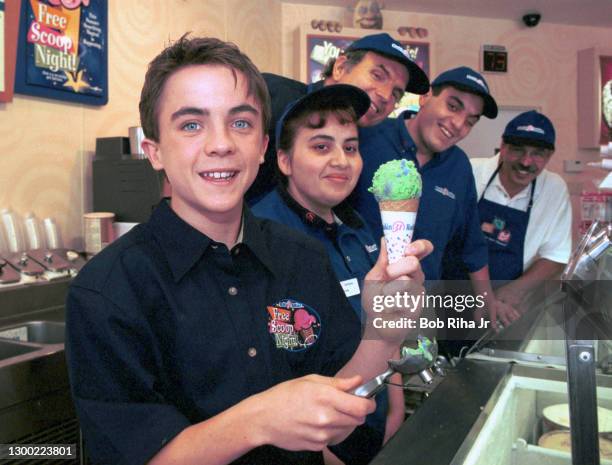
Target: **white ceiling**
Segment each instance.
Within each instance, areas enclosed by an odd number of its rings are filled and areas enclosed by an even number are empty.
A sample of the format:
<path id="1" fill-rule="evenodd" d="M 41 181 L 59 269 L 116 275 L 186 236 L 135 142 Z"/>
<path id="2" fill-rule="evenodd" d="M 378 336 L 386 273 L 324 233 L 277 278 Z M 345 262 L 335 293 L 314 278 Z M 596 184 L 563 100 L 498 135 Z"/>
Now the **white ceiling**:
<path id="1" fill-rule="evenodd" d="M 542 15 L 541 23 L 552 23 L 601 27 L 612 27 L 612 0 L 383 0 L 385 10 L 406 11 L 421 13 L 467 16 L 513 20 L 520 21 L 524 13 L 537 12 Z M 293 3 L 336 6 L 347 6 L 355 2 L 347 0 L 280 0 L 286 3 Z"/>

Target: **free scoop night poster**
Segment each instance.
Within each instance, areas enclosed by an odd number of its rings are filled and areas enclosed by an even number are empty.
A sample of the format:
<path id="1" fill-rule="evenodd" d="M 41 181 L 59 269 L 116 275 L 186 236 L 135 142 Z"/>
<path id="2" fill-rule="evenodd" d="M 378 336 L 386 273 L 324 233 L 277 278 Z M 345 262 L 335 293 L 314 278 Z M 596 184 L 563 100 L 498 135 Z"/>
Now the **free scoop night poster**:
<path id="1" fill-rule="evenodd" d="M 22 0 L 21 5 L 20 27 L 15 82 L 15 92 L 25 94 L 93 105 L 105 105 L 108 99 L 108 83 L 107 0 Z"/>

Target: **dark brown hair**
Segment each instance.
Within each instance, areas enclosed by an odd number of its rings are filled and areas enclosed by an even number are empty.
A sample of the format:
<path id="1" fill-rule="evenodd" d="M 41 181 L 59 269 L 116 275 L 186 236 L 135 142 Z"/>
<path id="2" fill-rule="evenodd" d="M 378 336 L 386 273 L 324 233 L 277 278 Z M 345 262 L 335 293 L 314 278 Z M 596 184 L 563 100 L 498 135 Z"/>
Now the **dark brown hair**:
<path id="1" fill-rule="evenodd" d="M 362 61 L 362 60 L 369 51 L 370 50 L 355 50 L 342 53 L 347 59 L 346 63 L 347 71 L 349 71 L 356 65 Z M 332 58 L 327 61 L 321 73 L 321 79 L 325 79 L 332 76 L 333 70 L 336 60 L 336 58 Z"/>
<path id="2" fill-rule="evenodd" d="M 271 114 L 269 94 L 265 83 L 259 71 L 249 58 L 233 43 L 225 42 L 215 38 L 189 38 L 187 33 L 177 41 L 171 44 L 152 60 L 148 68 L 141 94 L 139 106 L 141 125 L 146 138 L 159 142 L 159 127 L 158 116 L 160 99 L 166 82 L 174 73 L 183 68 L 192 65 L 202 65 L 207 64 L 224 66 L 230 69 L 237 81 L 237 71 L 245 77 L 248 87 L 248 96 L 252 95 L 261 106 L 263 129 L 267 131 Z"/>

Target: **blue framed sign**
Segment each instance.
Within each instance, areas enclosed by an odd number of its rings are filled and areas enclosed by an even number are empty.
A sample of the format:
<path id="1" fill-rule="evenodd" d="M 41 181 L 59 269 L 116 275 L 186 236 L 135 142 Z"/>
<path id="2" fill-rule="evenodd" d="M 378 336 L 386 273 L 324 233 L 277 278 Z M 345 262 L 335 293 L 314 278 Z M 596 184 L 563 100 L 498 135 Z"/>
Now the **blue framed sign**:
<path id="1" fill-rule="evenodd" d="M 105 105 L 108 100 L 108 38 L 107 23 L 108 7 L 107 0 L 22 0 L 15 78 L 15 93 L 30 95 L 92 105 Z"/>

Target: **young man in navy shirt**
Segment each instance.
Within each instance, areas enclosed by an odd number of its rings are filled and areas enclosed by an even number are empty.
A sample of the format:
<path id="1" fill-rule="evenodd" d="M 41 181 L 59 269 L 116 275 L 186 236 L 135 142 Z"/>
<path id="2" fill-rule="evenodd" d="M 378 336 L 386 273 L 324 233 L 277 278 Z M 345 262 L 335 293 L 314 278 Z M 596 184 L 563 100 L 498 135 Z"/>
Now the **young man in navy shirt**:
<path id="1" fill-rule="evenodd" d="M 278 75 L 267 73 L 263 74 L 267 86 L 271 96 L 272 110 L 272 124 L 270 128 L 270 145 L 265 155 L 265 160 L 255 181 L 246 194 L 246 200 L 251 206 L 276 187 L 276 180 L 274 176 L 276 163 L 275 150 L 276 143 L 274 131 L 277 121 L 290 103 L 304 96 L 310 91 L 320 89 L 324 86 L 338 84 L 354 85 L 368 94 L 371 102 L 367 111 L 359 120 L 359 125 L 364 127 L 379 124 L 393 111 L 405 92 L 424 95 L 429 89 L 429 79 L 422 69 L 411 59 L 404 46 L 386 33 L 379 33 L 365 36 L 355 41 L 336 58 L 330 59 L 326 64 L 319 81 L 307 85 L 301 82 Z"/>
<path id="2" fill-rule="evenodd" d="M 518 317 L 516 310 L 496 299 L 492 292 L 487 265 L 487 246 L 480 230 L 473 173 L 467 156 L 456 144 L 467 136 L 482 115 L 495 119 L 498 110 L 484 77 L 468 67 L 459 67 L 441 73 L 432 83 L 431 91 L 420 97 L 418 114 L 407 110 L 396 119 L 389 119 L 377 126 L 360 129 L 360 148 L 364 162 L 363 172 L 351 200 L 353 205 L 367 221 L 377 237 L 382 236 L 382 227 L 376 199 L 367 191 L 374 173 L 381 164 L 393 159 L 407 158 L 414 161 L 423 179 L 423 189 L 413 237 L 429 239 L 434 245 L 434 252 L 422 262 L 426 279 L 433 281 L 441 279 L 444 253 L 448 246 L 458 247 L 460 260 L 469 273 L 475 292 L 485 296 L 491 322 L 494 327 L 498 318 L 506 325 Z"/>
<path id="3" fill-rule="evenodd" d="M 216 39 L 183 37 L 155 58 L 147 71 L 140 101 L 141 120 L 146 138 L 142 145 L 154 169 L 165 171 L 173 191 L 172 199 L 162 201 L 147 222 L 136 227 L 92 259 L 73 282 L 67 300 L 67 357 L 74 401 L 88 451 L 95 463 L 136 465 L 170 463 L 323 464 L 321 450 L 328 446 L 339 458 L 358 457 L 354 463 L 366 463 L 379 446 L 362 423 L 375 406 L 374 401 L 349 394 L 358 384 L 383 371 L 405 334 L 382 332 L 367 323 L 360 340 L 360 323 L 333 274 L 325 249 L 316 241 L 267 220 L 258 220 L 243 205 L 243 195 L 255 177 L 267 145 L 265 130 L 269 117 L 269 100 L 262 77 L 248 58 L 232 45 Z M 423 240 L 412 244 L 416 256 L 405 256 L 400 262 L 387 266 L 385 250 L 368 276 L 370 301 L 392 279 L 404 289 L 421 285 L 423 278 L 417 256 L 428 254 L 432 245 Z M 405 316 L 396 309 L 390 309 L 393 316 Z M 367 298 L 363 308 L 372 309 Z"/>

